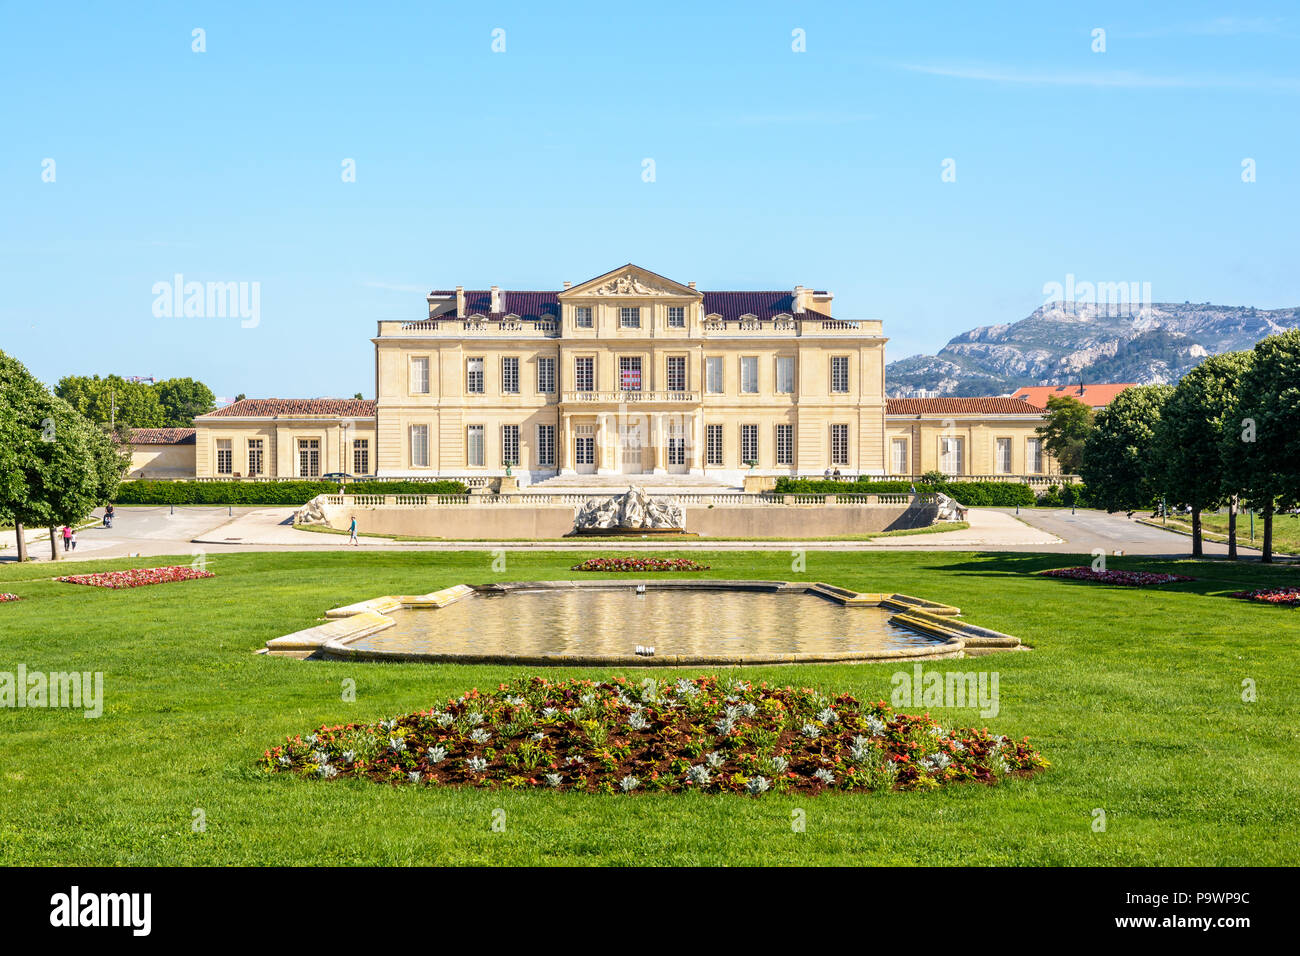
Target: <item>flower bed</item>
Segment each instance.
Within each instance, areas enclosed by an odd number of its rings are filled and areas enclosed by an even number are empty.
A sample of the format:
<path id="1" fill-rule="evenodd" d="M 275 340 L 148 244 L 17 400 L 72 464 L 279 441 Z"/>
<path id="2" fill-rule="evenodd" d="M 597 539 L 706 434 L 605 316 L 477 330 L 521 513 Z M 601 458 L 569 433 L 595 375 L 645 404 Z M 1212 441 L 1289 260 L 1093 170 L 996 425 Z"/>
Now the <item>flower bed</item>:
<path id="1" fill-rule="evenodd" d="M 1282 606 L 1295 607 L 1300 607 L 1300 587 L 1279 587 L 1236 592 L 1230 594 L 1231 597 Z"/>
<path id="2" fill-rule="evenodd" d="M 1175 574 L 1116 570 L 1096 571 L 1086 566 L 1046 570 L 1038 573 L 1045 576 L 1064 578 L 1089 582 L 1135 587 L 1140 587 L 1195 580 L 1190 577 Z"/>
<path id="3" fill-rule="evenodd" d="M 779 688 L 706 676 L 692 679 L 596 682 L 578 679 L 554 682 L 535 676 L 500 684 L 495 692 L 470 691 L 440 708 L 370 724 L 327 725 L 266 751 L 260 763 L 264 771 L 320 779 L 355 777 L 382 783 L 575 790 L 590 793 L 684 792 L 689 790 L 751 794 L 836 790 L 925 789 L 962 781 L 994 783 L 1008 775 L 1026 775 L 1049 765 L 1025 739 L 1019 742 L 981 730 L 944 729 L 930 717 L 897 713 L 883 703 L 862 704 L 846 693 L 832 699 L 812 689 Z"/>
<path id="4" fill-rule="evenodd" d="M 601 572 L 649 572 L 710 570 L 709 566 L 700 564 L 692 560 L 680 558 L 672 559 L 650 558 L 596 558 L 587 560 L 569 569 L 576 571 Z"/>
<path id="5" fill-rule="evenodd" d="M 186 566 L 167 566 L 154 568 L 136 569 L 80 575 L 64 576 L 55 579 L 60 582 L 86 585 L 116 589 L 132 588 L 163 583 L 213 577 L 213 573 Z"/>
<path id="6" fill-rule="evenodd" d="M 5 592 L 7 593 L 0 593 L 0 603 L 11 602 L 20 600 L 19 596 L 15 594 Z"/>

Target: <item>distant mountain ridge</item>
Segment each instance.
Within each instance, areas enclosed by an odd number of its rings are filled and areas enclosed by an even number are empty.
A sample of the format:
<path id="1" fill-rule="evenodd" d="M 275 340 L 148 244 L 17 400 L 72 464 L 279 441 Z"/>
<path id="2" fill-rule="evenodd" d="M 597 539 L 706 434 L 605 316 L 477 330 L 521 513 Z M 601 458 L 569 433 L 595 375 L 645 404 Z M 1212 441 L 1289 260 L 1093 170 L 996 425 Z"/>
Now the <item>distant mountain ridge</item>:
<path id="1" fill-rule="evenodd" d="M 1065 384 L 1083 379 L 1090 382 L 1174 383 L 1208 355 L 1251 348 L 1258 340 L 1300 325 L 1300 308 L 1268 310 L 1203 303 L 1155 303 L 1144 307 L 1052 302 L 1016 323 L 978 327 L 955 337 L 936 355 L 916 355 L 887 364 L 886 374 L 887 394 L 899 398 L 930 390 L 942 396 L 1002 395 L 1022 386 Z"/>

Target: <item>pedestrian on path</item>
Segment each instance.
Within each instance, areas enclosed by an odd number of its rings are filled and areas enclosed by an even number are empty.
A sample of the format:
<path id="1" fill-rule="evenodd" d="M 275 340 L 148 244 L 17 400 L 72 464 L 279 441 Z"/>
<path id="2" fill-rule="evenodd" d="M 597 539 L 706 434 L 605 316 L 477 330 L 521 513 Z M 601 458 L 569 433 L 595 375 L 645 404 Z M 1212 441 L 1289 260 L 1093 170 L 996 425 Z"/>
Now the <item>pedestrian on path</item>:
<path id="1" fill-rule="evenodd" d="M 71 527 L 64 525 L 61 530 L 65 552 L 69 551 L 72 534 Z"/>
<path id="2" fill-rule="evenodd" d="M 69 529 L 69 539 L 71 550 L 75 551 L 77 544 L 77 542 L 75 530 Z"/>
<path id="3" fill-rule="evenodd" d="M 352 516 L 349 532 L 349 544 L 354 545 L 359 545 L 357 530 L 358 525 L 355 516 Z"/>

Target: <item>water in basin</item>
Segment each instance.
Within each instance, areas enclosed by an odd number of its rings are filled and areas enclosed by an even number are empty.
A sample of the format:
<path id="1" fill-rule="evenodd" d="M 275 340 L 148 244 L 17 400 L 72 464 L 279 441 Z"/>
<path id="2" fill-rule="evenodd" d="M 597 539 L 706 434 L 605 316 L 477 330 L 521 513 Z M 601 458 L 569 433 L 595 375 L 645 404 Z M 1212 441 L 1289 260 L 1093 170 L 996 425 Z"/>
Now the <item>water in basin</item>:
<path id="1" fill-rule="evenodd" d="M 932 639 L 889 622 L 890 612 L 876 607 L 848 607 L 812 594 L 711 590 L 655 590 L 652 584 L 643 595 L 631 587 L 523 590 L 501 595 L 475 595 L 439 609 L 407 608 L 387 613 L 396 622 L 392 627 L 349 644 L 352 648 L 399 652 L 539 655 L 544 654 L 632 655 L 637 645 L 654 646 L 656 655 L 735 655 L 844 652 L 866 653 L 935 643 Z"/>

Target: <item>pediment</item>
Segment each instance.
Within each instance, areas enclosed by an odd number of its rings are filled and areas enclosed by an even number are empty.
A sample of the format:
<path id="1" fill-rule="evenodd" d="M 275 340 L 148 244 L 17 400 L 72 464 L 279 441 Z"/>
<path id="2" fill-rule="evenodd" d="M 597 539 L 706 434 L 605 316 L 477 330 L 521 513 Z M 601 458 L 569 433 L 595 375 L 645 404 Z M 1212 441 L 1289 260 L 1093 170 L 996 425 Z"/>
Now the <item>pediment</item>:
<path id="1" fill-rule="evenodd" d="M 619 268 L 581 283 L 559 294 L 559 298 L 578 297 L 636 297 L 659 296 L 702 298 L 702 294 L 696 290 L 630 263 Z"/>

